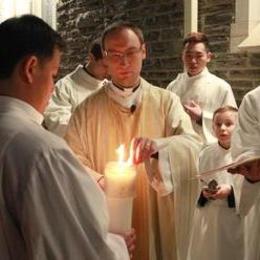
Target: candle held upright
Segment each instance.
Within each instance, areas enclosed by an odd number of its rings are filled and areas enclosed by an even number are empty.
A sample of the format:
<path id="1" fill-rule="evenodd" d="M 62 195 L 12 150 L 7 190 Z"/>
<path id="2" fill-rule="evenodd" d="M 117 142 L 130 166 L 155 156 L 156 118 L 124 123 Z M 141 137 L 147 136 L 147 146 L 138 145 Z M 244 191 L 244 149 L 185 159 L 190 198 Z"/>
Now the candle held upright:
<path id="1" fill-rule="evenodd" d="M 109 231 L 116 233 L 123 233 L 131 229 L 132 215 L 132 211 L 133 199 L 135 195 L 135 187 L 136 171 L 134 166 L 123 160 L 123 150 L 122 146 L 118 149 L 120 154 L 118 161 L 113 161 L 108 163 L 105 168 L 105 190 L 107 201 L 110 220 Z"/>

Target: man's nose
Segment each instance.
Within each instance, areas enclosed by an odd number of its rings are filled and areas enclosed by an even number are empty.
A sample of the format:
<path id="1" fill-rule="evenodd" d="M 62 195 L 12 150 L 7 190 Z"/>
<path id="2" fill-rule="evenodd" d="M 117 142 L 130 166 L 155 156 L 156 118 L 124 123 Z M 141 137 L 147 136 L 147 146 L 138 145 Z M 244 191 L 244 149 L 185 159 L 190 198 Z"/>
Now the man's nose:
<path id="1" fill-rule="evenodd" d="M 123 54 L 120 58 L 120 64 L 123 65 L 128 65 L 129 64 L 129 60 L 126 54 Z"/>
<path id="2" fill-rule="evenodd" d="M 192 57 L 191 60 L 192 63 L 197 63 L 197 61 L 196 57 Z"/>

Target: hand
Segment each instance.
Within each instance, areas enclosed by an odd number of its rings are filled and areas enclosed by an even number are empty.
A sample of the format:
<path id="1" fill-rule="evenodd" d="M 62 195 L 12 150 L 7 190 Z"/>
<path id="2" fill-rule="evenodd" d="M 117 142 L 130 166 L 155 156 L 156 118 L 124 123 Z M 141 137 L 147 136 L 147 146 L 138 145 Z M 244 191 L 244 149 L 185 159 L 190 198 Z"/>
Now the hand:
<path id="1" fill-rule="evenodd" d="M 135 250 L 136 236 L 135 230 L 133 229 L 131 229 L 131 230 L 123 234 L 122 235 L 124 239 L 127 246 L 130 258 L 132 258 L 134 250 Z"/>
<path id="2" fill-rule="evenodd" d="M 183 105 L 186 112 L 189 116 L 190 116 L 191 120 L 198 122 L 202 121 L 201 120 L 202 115 L 202 111 L 199 105 L 194 101 L 192 100 Z"/>
<path id="3" fill-rule="evenodd" d="M 212 196 L 213 195 L 218 191 L 215 191 L 211 190 L 207 187 L 209 186 L 206 186 L 202 188 L 202 193 L 205 198 L 209 199 L 213 199 Z"/>
<path id="4" fill-rule="evenodd" d="M 260 181 L 260 160 L 253 160 L 255 161 L 248 162 L 240 165 L 234 168 L 229 168 L 228 171 L 229 172 L 233 174 L 240 174 L 244 176 L 248 181 L 252 182 L 256 182 Z"/>
<path id="5" fill-rule="evenodd" d="M 212 199 L 226 199 L 229 195 L 231 192 L 231 186 L 227 184 L 220 184 L 222 185 L 218 185 L 217 190 L 214 194 L 211 195 Z"/>
<path id="6" fill-rule="evenodd" d="M 155 141 L 152 140 L 147 138 L 139 137 L 137 138 L 133 138 L 131 142 L 130 153 L 130 159 L 133 164 L 137 164 L 141 163 L 150 158 L 152 154 L 156 153 L 158 150 L 158 148 L 155 142 Z"/>

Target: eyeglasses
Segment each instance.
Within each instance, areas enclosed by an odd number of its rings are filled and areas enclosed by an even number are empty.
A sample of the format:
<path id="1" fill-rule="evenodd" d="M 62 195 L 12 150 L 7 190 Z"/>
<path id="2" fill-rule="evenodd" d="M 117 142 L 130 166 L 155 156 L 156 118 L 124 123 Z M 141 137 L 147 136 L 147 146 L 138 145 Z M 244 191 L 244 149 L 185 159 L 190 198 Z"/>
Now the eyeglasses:
<path id="1" fill-rule="evenodd" d="M 184 53 L 184 55 L 185 59 L 189 60 L 196 59 L 194 60 L 199 60 L 203 58 L 206 58 L 204 57 L 208 54 L 206 52 L 194 53 L 186 52 L 188 53 Z"/>
<path id="2" fill-rule="evenodd" d="M 131 61 L 137 58 L 139 53 L 142 51 L 142 46 L 144 45 L 141 45 L 140 48 L 133 48 L 128 50 L 124 52 L 110 51 L 104 51 L 105 56 L 111 60 L 113 62 L 118 63 L 125 59 L 125 58 L 129 61 Z"/>

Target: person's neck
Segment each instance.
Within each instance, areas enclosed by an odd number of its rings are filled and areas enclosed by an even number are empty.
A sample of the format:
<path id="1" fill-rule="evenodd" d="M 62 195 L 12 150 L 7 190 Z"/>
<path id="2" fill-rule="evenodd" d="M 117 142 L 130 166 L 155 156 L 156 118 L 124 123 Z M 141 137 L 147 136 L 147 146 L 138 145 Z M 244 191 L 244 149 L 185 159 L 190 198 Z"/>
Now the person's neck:
<path id="1" fill-rule="evenodd" d="M 140 78 L 139 78 L 136 83 L 135 83 L 132 85 L 128 85 L 126 86 L 119 83 L 115 81 L 114 82 L 112 78 L 112 81 L 113 85 L 119 89 L 123 91 L 126 89 L 133 89 L 133 93 L 140 85 L 140 81 L 141 82 Z"/>
<path id="2" fill-rule="evenodd" d="M 194 75 L 191 75 L 187 70 L 187 75 L 190 77 L 195 77 L 201 75 L 206 69 L 206 67 L 204 67 L 200 72 Z"/>
<path id="3" fill-rule="evenodd" d="M 230 149 L 230 143 L 222 143 L 218 141 L 218 143 L 222 148 L 226 150 Z"/>
<path id="4" fill-rule="evenodd" d="M 95 65 L 90 64 L 92 63 L 88 63 L 84 65 L 83 68 L 85 72 L 94 78 L 99 80 L 103 80 L 103 78 L 99 77 L 98 74 L 98 72 L 97 74 L 94 66 Z"/>

